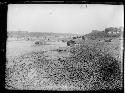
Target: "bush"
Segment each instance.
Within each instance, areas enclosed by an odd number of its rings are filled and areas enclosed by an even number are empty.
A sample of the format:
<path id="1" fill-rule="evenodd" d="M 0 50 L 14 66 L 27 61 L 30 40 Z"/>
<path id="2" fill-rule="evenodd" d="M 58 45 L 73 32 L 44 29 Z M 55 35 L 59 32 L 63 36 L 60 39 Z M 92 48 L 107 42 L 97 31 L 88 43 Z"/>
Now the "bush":
<path id="1" fill-rule="evenodd" d="M 82 36 L 82 39 L 85 40 L 85 38 L 86 37 Z"/>
<path id="2" fill-rule="evenodd" d="M 76 39 L 76 37 L 71 37 L 74 39 Z"/>
<path id="3" fill-rule="evenodd" d="M 67 41 L 67 46 L 71 46 L 77 43 L 74 42 L 76 41 L 71 40 L 69 41 Z"/>
<path id="4" fill-rule="evenodd" d="M 43 42 L 39 41 L 35 41 L 35 44 L 38 45 L 43 45 Z"/>

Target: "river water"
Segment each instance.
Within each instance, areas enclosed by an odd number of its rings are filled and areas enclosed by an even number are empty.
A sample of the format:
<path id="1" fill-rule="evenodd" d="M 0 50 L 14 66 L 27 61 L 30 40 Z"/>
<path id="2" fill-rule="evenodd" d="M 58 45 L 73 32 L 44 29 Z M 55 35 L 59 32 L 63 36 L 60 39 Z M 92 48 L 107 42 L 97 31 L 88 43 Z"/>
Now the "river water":
<path id="1" fill-rule="evenodd" d="M 48 51 L 52 50 L 57 49 L 60 47 L 66 47 L 66 43 L 62 42 L 48 42 L 49 45 L 46 45 L 34 46 L 34 43 L 31 41 L 9 41 L 11 42 L 7 42 L 7 48 L 6 46 L 7 50 L 6 48 L 7 52 L 6 55 L 7 53 L 7 57 L 10 57 L 19 56 L 26 53 L 32 52 L 36 52 L 39 51 L 37 52 L 44 51 Z"/>

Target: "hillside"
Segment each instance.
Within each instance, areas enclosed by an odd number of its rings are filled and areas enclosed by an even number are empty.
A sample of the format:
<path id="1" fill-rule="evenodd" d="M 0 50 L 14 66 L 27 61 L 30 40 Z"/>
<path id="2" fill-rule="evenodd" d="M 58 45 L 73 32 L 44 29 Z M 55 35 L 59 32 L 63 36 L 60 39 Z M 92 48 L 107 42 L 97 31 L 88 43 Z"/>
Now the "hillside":
<path id="1" fill-rule="evenodd" d="M 27 35 L 31 36 L 36 37 L 36 41 L 28 40 L 16 40 L 8 42 L 7 47 L 7 53 L 6 72 L 6 76 L 5 80 L 6 84 L 6 88 L 11 89 L 32 90 L 30 89 L 40 90 L 44 89 L 51 90 L 86 90 L 95 90 L 93 91 L 100 90 L 122 90 L 123 88 L 123 63 L 122 59 L 123 55 L 122 56 L 123 47 L 120 47 L 123 45 L 123 41 L 124 40 L 119 37 L 123 35 L 123 30 L 122 30 L 110 27 L 112 28 L 107 28 L 103 31 L 94 30 L 90 33 L 86 35 L 65 38 L 67 37 L 64 36 L 70 36 L 75 34 L 50 33 L 30 32 L 32 33 L 26 32 L 13 32 L 9 34 L 9 36 L 11 35 L 15 37 L 23 36 L 27 36 Z M 75 41 L 75 44 L 70 45 L 72 46 L 68 46 L 67 41 Z M 45 40 L 47 36 L 49 39 Z M 58 40 L 61 38 L 63 40 Z M 44 38 L 42 40 L 41 37 L 42 37 Z M 40 37 L 39 39 L 38 37 L 39 35 Z M 85 40 L 83 37 L 85 36 Z M 39 43 L 38 41 L 40 41 L 40 45 Z M 46 44 L 42 43 L 45 42 Z"/>
<path id="2" fill-rule="evenodd" d="M 104 38 L 115 38 L 119 37 L 123 35 L 123 29 L 121 28 L 120 28 L 111 27 L 107 28 L 103 31 L 94 30 L 90 33 L 85 35 L 87 38 L 91 39 Z"/>

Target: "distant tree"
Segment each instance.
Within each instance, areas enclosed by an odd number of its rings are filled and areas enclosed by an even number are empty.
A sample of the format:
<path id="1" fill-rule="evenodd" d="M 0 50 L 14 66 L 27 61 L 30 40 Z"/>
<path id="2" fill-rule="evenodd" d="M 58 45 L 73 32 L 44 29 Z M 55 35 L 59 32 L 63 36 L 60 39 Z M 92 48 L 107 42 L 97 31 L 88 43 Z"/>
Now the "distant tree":
<path id="1" fill-rule="evenodd" d="M 64 40 L 62 40 L 62 42 L 67 42 Z"/>
<path id="2" fill-rule="evenodd" d="M 79 36 L 76 37 L 79 38 Z"/>

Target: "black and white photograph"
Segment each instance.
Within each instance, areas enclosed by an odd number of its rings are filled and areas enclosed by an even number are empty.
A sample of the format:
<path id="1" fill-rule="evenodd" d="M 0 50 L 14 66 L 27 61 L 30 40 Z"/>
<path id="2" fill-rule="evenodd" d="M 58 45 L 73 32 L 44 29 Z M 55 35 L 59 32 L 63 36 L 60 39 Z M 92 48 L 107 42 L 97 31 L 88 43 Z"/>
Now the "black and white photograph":
<path id="1" fill-rule="evenodd" d="M 38 90 L 61 91 L 88 91 L 111 90 L 123 90 L 123 44 L 124 36 L 123 38 L 124 28 L 124 5 L 99 4 L 8 4 L 7 19 L 7 30 L 6 53 L 5 79 L 5 89 L 12 90 Z"/>

